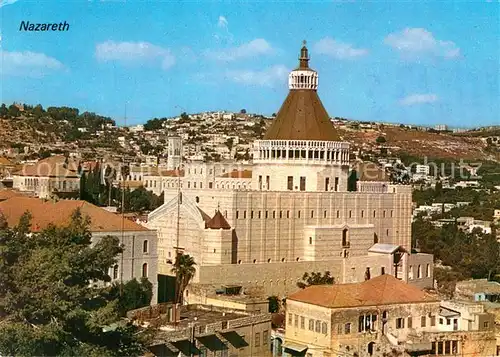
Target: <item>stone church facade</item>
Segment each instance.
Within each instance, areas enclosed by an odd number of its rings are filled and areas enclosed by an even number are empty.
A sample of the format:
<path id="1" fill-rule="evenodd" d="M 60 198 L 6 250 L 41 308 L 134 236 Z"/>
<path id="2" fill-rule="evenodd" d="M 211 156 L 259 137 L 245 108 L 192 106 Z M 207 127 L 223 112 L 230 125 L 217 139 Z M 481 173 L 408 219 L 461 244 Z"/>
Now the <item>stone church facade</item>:
<path id="1" fill-rule="evenodd" d="M 424 288 L 433 285 L 432 255 L 411 252 L 411 186 L 392 185 L 374 164 L 371 169 L 365 164 L 361 170 L 356 191 L 348 191 L 348 178 L 350 174 L 349 144 L 341 140 L 317 94 L 318 73 L 310 68 L 307 47 L 301 49 L 299 67 L 289 75 L 289 93 L 275 119 L 262 140 L 254 141 L 252 164 L 240 167 L 236 164 L 187 163 L 177 169 L 174 177 L 154 177 L 165 196 L 165 204 L 149 214 L 147 227 L 158 231 L 159 274 L 170 275 L 177 249 L 193 256 L 197 264 L 197 273 L 192 283 L 229 285 L 236 284 L 247 288 L 259 287 L 264 294 L 285 294 L 296 290 L 296 284 L 305 272 L 330 271 L 337 281 L 345 283 L 363 281 L 368 277 L 389 274 Z"/>

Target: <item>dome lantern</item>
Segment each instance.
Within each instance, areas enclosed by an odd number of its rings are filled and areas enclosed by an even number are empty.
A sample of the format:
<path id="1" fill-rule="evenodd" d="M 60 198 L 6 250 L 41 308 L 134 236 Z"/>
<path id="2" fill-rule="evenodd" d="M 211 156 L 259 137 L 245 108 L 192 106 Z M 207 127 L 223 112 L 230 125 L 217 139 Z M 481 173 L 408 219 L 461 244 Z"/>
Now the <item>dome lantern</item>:
<path id="1" fill-rule="evenodd" d="M 299 60 L 299 67 L 291 72 L 289 76 L 289 90 L 317 90 L 318 82 L 318 76 L 317 72 L 311 69 L 308 64 L 309 60 L 308 50 L 306 46 L 306 42 L 304 39 L 303 43 L 303 47 L 301 48 Z"/>

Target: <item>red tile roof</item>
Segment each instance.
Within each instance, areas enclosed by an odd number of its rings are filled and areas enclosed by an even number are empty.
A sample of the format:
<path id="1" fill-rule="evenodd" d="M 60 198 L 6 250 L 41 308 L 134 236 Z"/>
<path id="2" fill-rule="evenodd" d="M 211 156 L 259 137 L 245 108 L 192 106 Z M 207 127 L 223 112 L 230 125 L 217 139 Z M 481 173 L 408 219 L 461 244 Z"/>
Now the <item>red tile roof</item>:
<path id="1" fill-rule="evenodd" d="M 12 197 L 18 196 L 22 196 L 23 194 L 17 191 L 16 191 L 9 189 L 0 189 L 0 201 L 2 201 L 8 199 Z"/>
<path id="2" fill-rule="evenodd" d="M 117 232 L 122 230 L 122 217 L 91 204 L 85 201 L 77 200 L 44 201 L 43 199 L 20 196 L 16 196 L 0 202 L 0 212 L 6 219 L 9 227 L 16 226 L 24 212 L 29 211 L 32 215 L 32 231 L 36 232 L 45 228 L 51 224 L 58 226 L 64 226 L 70 223 L 71 216 L 74 211 L 79 208 L 84 216 L 88 216 L 91 221 L 90 230 L 93 232 Z M 149 229 L 129 220 L 125 219 L 123 222 L 123 227 L 124 231 L 144 231 Z"/>
<path id="3" fill-rule="evenodd" d="M 237 171 L 239 170 L 234 170 L 231 172 L 229 172 L 222 175 L 219 177 L 228 178 L 252 178 L 252 171 L 250 170 L 243 170 Z"/>
<path id="4" fill-rule="evenodd" d="M 217 210 L 214 216 L 210 221 L 206 222 L 206 228 L 211 229 L 231 229 L 231 227 L 227 221 L 221 213 Z"/>
<path id="5" fill-rule="evenodd" d="M 297 301 L 330 308 L 341 308 L 384 305 L 395 304 L 402 304 L 426 302 L 437 301 L 429 297 L 425 292 L 414 286 L 406 283 L 390 275 L 381 275 L 370 280 L 359 283 L 328 285 L 321 285 L 311 286 L 297 292 L 287 297 L 287 300 Z"/>

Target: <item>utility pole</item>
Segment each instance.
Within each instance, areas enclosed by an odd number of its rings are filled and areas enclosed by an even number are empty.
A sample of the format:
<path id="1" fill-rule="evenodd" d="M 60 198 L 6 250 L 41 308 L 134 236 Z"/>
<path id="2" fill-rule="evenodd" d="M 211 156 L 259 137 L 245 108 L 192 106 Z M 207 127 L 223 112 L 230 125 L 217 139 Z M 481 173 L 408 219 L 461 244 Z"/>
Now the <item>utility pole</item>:
<path id="1" fill-rule="evenodd" d="M 121 170 L 122 176 L 122 183 L 121 191 L 122 195 L 121 200 L 121 240 L 120 244 L 122 249 L 121 256 L 120 279 L 120 296 L 124 295 L 123 294 L 123 282 L 124 260 L 124 227 L 125 219 L 124 215 L 125 205 L 124 207 L 125 201 L 125 180 L 128 173 L 125 167 L 125 157 L 126 156 L 122 155 L 122 166 Z M 126 108 L 126 102 L 125 105 L 124 126 L 126 126 L 126 119 L 127 115 Z M 131 248 L 134 249 L 134 247 Z"/>

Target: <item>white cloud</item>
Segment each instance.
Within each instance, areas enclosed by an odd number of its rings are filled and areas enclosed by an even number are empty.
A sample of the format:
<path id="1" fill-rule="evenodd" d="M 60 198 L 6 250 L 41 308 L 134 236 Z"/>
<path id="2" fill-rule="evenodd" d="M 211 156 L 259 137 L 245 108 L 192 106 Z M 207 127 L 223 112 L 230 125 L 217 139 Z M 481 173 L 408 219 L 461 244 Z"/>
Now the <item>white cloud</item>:
<path id="1" fill-rule="evenodd" d="M 8 5 L 13 4 L 19 0 L 0 0 L 0 8 L 2 8 L 4 6 Z"/>
<path id="2" fill-rule="evenodd" d="M 96 45 L 95 55 L 98 60 L 105 61 L 116 61 L 128 63 L 138 63 L 146 61 L 151 61 L 160 60 L 163 69 L 167 69 L 171 67 L 175 64 L 175 58 L 170 50 L 147 42 L 121 42 L 107 41 Z"/>
<path id="3" fill-rule="evenodd" d="M 405 97 L 400 100 L 400 104 L 405 106 L 409 106 L 418 104 L 422 104 L 433 103 L 437 101 L 438 101 L 438 96 L 434 94 L 413 94 Z"/>
<path id="4" fill-rule="evenodd" d="M 384 43 L 390 46 L 406 56 L 415 57 L 423 55 L 428 55 L 446 58 L 455 58 L 460 56 L 460 50 L 454 42 L 439 40 L 434 37 L 432 33 L 422 28 L 407 28 L 399 32 L 390 34 L 384 39 Z"/>
<path id="5" fill-rule="evenodd" d="M 220 28 L 228 29 L 228 23 L 227 18 L 221 15 L 218 19 L 218 24 L 216 25 Z"/>
<path id="6" fill-rule="evenodd" d="M 272 87 L 277 83 L 281 82 L 285 83 L 288 75 L 289 70 L 283 65 L 276 65 L 260 71 L 250 70 L 230 70 L 226 72 L 226 78 L 235 82 L 240 83 L 251 85 Z"/>
<path id="7" fill-rule="evenodd" d="M 264 39 L 255 39 L 251 41 L 240 46 L 221 50 L 209 50 L 205 52 L 206 56 L 212 59 L 223 61 L 232 61 L 240 59 L 262 55 L 268 55 L 273 53 L 274 51 L 271 45 Z"/>
<path id="8" fill-rule="evenodd" d="M 0 69 L 0 73 L 3 75 L 36 77 L 41 77 L 52 71 L 63 70 L 65 67 L 60 61 L 43 53 L 32 52 L 28 51 L 20 52 L 0 51 L 1 62 Z"/>
<path id="9" fill-rule="evenodd" d="M 316 53 L 333 57 L 339 59 L 351 59 L 360 57 L 364 56 L 368 54 L 368 50 L 361 48 L 355 48 L 352 44 L 344 43 L 328 37 L 326 37 L 317 42 L 314 46 L 313 49 Z"/>

